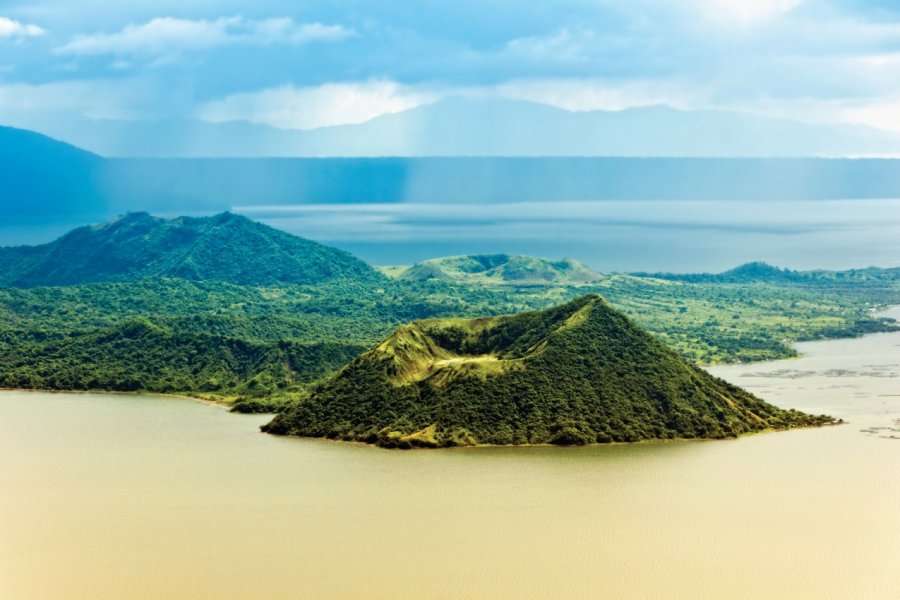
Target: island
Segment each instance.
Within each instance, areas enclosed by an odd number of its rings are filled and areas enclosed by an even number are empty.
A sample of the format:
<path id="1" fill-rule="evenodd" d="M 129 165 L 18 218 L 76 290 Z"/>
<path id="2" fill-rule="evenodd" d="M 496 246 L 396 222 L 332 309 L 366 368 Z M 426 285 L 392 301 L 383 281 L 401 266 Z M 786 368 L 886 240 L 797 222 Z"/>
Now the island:
<path id="1" fill-rule="evenodd" d="M 388 448 L 545 444 L 570 445 L 682 438 L 727 438 L 758 431 L 833 424 L 834 418 L 781 409 L 715 377 L 691 363 L 646 332 L 594 293 L 553 308 L 514 315 L 467 319 L 427 319 L 402 326 L 375 347 L 358 357 L 313 391 L 308 398 L 287 407 L 262 429 L 269 433 L 365 442 Z"/>

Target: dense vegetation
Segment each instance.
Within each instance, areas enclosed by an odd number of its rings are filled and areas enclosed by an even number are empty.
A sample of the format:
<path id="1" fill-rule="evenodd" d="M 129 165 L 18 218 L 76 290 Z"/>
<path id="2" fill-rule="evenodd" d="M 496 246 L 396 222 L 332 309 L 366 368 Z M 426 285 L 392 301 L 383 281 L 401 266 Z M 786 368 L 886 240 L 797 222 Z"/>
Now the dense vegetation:
<path id="1" fill-rule="evenodd" d="M 157 218 L 145 213 L 132 213 L 103 225 L 79 227 L 55 241 L 41 246 L 0 248 L 0 285 L 26 287 L 106 281 L 125 281 L 149 277 L 175 277 L 193 280 L 215 280 L 247 285 L 263 285 L 279 283 L 317 283 L 341 279 L 375 282 L 383 278 L 367 264 L 348 253 L 277 230 L 240 216 L 228 213 L 202 218 L 182 217 L 170 220 Z"/>
<path id="2" fill-rule="evenodd" d="M 894 323 L 870 316 L 874 307 L 900 302 L 900 270 L 870 269 L 856 271 L 800 273 L 750 265 L 721 276 L 644 276 L 591 274 L 587 282 L 575 282 L 565 277 L 584 275 L 578 263 L 498 255 L 434 260 L 426 264 L 435 277 L 388 279 L 347 254 L 229 215 L 197 220 L 181 219 L 165 221 L 137 214 L 103 226 L 79 229 L 47 247 L 0 249 L 0 257 L 29 256 L 13 266 L 0 263 L 0 279 L 15 280 L 29 287 L 0 287 L 0 386 L 68 389 L 131 389 L 202 394 L 224 399 L 269 397 L 279 401 L 294 398 L 342 364 L 327 354 L 305 372 L 254 363 L 258 351 L 284 346 L 335 348 L 348 358 L 378 342 L 400 325 L 418 319 L 509 314 L 544 308 L 596 292 L 642 327 L 693 362 L 714 363 L 792 357 L 791 341 L 890 330 Z M 136 337 L 122 353 L 111 341 L 138 321 L 154 333 Z M 229 344 L 252 350 L 245 361 L 216 352 L 216 347 Z M 31 287 L 36 281 L 57 279 L 78 284 Z M 183 236 L 196 238 L 189 247 L 171 243 Z M 278 248 L 296 253 L 286 260 Z M 142 277 L 162 271 L 167 277 Z M 140 358 L 144 349 L 153 362 Z M 217 258 L 214 248 L 225 248 Z"/>
<path id="3" fill-rule="evenodd" d="M 365 349 L 351 344 L 331 343 L 304 344 L 286 341 L 263 343 L 205 334 L 173 333 L 143 319 L 135 319 L 105 331 L 73 335 L 36 344 L 0 344 L 0 387 L 89 390 L 142 391 L 221 395 L 258 399 L 304 391 L 306 385 L 333 372 Z"/>
<path id="4" fill-rule="evenodd" d="M 779 284 L 711 284 L 674 282 L 615 274 L 587 286 L 500 286 L 466 285 L 437 281 L 418 283 L 386 282 L 375 287 L 346 281 L 312 286 L 284 285 L 262 287 L 168 279 L 25 289 L 0 288 L 0 330 L 1 386 L 67 388 L 76 387 L 69 378 L 21 376 L 23 372 L 52 373 L 59 364 L 60 341 L 107 334 L 139 318 L 171 334 L 167 344 L 192 345 L 192 336 L 237 340 L 250 344 L 302 343 L 344 345 L 359 349 L 371 346 L 403 322 L 434 317 L 496 315 L 543 308 L 589 292 L 597 292 L 647 330 L 691 360 L 710 363 L 778 358 L 793 355 L 789 340 L 855 335 L 890 329 L 894 324 L 868 315 L 872 306 L 897 302 L 898 292 L 892 285 L 834 287 L 801 287 Z M 204 375 L 161 364 L 181 351 L 158 354 L 158 369 L 148 372 L 147 363 L 132 355 L 104 357 L 102 347 L 87 345 L 69 360 L 69 370 L 80 360 L 82 371 L 96 374 L 83 380 L 96 389 L 122 389 L 113 383 L 118 379 L 143 382 L 139 389 L 211 394 L 229 397 L 248 394 L 248 390 L 236 388 L 228 377 L 213 378 L 221 385 L 215 390 Z M 290 396 L 283 391 L 296 389 L 296 381 L 286 378 L 271 387 L 278 398 Z M 185 376 L 156 383 L 154 372 L 180 372 Z M 277 370 L 273 379 L 284 377 Z M 13 362 L 5 357 L 22 357 Z"/>
<path id="5" fill-rule="evenodd" d="M 779 409 L 693 366 L 593 294 L 545 311 L 474 320 L 448 319 L 429 320 L 402 327 L 374 349 L 359 357 L 332 379 L 316 388 L 309 398 L 282 412 L 265 428 L 267 432 L 370 442 L 387 447 L 448 446 L 480 444 L 570 444 L 674 438 L 722 438 L 765 429 L 826 424 L 832 419 Z"/>

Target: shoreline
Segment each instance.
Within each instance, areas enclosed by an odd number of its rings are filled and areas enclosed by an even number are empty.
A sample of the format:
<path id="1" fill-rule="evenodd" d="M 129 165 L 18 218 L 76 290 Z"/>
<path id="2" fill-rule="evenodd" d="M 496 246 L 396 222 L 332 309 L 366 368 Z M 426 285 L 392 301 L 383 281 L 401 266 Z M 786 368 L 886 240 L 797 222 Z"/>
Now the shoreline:
<path id="1" fill-rule="evenodd" d="M 828 337 L 803 340 L 791 340 L 788 345 L 796 350 L 798 344 L 820 343 L 848 339 L 860 339 L 871 336 L 886 335 L 900 333 L 900 304 L 893 304 L 882 307 L 873 308 L 868 313 L 871 317 L 894 319 L 898 325 L 898 329 L 885 331 L 870 332 L 848 337 Z M 728 367 L 742 365 L 762 365 L 785 361 L 801 360 L 806 356 L 798 350 L 795 356 L 750 361 L 725 363 L 696 363 L 696 366 L 704 369 Z M 897 311 L 897 316 L 888 316 L 884 314 L 890 311 Z"/>
<path id="2" fill-rule="evenodd" d="M 431 448 L 425 447 L 402 448 L 401 450 L 461 450 L 465 449 L 553 447 L 568 448 L 602 446 L 632 446 L 636 444 L 653 444 L 679 442 L 683 443 L 690 442 L 728 441 L 763 434 L 805 429 L 814 429 L 851 424 L 842 417 L 835 417 L 834 422 L 781 429 L 768 429 L 743 433 L 737 436 L 728 438 L 689 438 L 649 439 L 632 442 L 624 442 L 592 443 L 574 446 L 560 446 L 553 444 L 511 444 L 505 445 L 479 444 L 468 446 Z M 223 410 L 230 413 L 234 403 L 223 400 L 219 401 L 181 393 L 174 392 L 95 390 L 80 390 L 37 388 L 14 388 L 0 387 L 0 393 L 6 392 L 64 394 L 95 394 L 141 396 L 148 397 L 152 396 L 193 401 Z M 315 437 L 274 434 L 268 434 L 278 438 L 304 440 L 310 440 L 386 450 L 396 450 L 357 440 L 345 440 Z M 805 355 L 799 352 L 796 356 L 766 360 L 706 365 L 698 364 L 697 367 L 704 370 L 741 365 L 765 365 L 802 359 Z M 832 342 L 848 338 L 842 337 L 790 342 L 791 346 L 796 348 L 797 344 Z M 892 311 L 900 311 L 900 305 L 893 305 L 872 310 L 869 314 L 876 316 Z M 900 334 L 900 330 L 867 333 L 851 339 L 859 339 L 871 336 Z M 900 321 L 900 315 L 896 318 Z"/>
<path id="3" fill-rule="evenodd" d="M 20 388 L 0 387 L 0 392 L 10 391 L 25 392 L 84 394 L 108 394 L 146 396 L 157 396 L 186 399 L 227 409 L 233 406 L 233 402 L 223 400 L 219 401 L 183 393 L 173 392 L 158 392 L 146 390 L 132 391 L 123 391 L 104 389 L 94 389 L 90 390 L 78 389 L 43 388 Z M 804 355 L 798 352 L 796 356 L 753 361 L 726 363 L 692 363 L 697 367 L 706 370 L 710 369 L 743 365 L 761 365 L 803 359 Z M 790 345 L 814 343 L 821 343 L 846 339 L 861 339 L 869 336 L 886 335 L 900 333 L 900 329 L 893 331 L 882 331 L 867 333 L 858 336 L 825 338 L 800 341 L 792 341 Z M 883 309 L 879 312 L 894 309 L 900 310 L 900 305 L 893 305 L 887 309 Z M 897 321 L 900 322 L 900 314 Z"/>
<path id="4" fill-rule="evenodd" d="M 547 443 L 533 444 L 480 444 L 469 445 L 432 447 L 422 446 L 414 446 L 406 448 L 398 447 L 392 448 L 357 440 L 347 440 L 322 437 L 304 436 L 288 434 L 278 434 L 261 432 L 276 438 L 288 440 L 309 441 L 320 443 L 335 444 L 393 452 L 438 451 L 455 451 L 495 449 L 557 448 L 562 449 L 568 449 L 666 444 L 683 443 L 724 442 L 732 441 L 769 434 L 784 433 L 792 431 L 810 430 L 848 425 L 851 423 L 841 418 L 834 418 L 832 422 L 825 423 L 818 425 L 806 425 L 781 429 L 767 428 L 762 430 L 745 432 L 733 437 L 717 438 L 685 438 L 681 437 L 669 438 L 645 439 L 632 442 L 596 442 L 574 445 L 564 445 Z"/>
<path id="5" fill-rule="evenodd" d="M 164 392 L 142 391 L 121 391 L 100 389 L 94 390 L 84 390 L 45 388 L 18 388 L 0 387 L 0 393 L 5 392 L 34 393 L 57 394 L 84 394 L 136 396 L 149 397 L 158 397 L 188 400 L 219 408 L 230 412 L 230 404 L 226 402 L 221 402 L 184 394 Z"/>

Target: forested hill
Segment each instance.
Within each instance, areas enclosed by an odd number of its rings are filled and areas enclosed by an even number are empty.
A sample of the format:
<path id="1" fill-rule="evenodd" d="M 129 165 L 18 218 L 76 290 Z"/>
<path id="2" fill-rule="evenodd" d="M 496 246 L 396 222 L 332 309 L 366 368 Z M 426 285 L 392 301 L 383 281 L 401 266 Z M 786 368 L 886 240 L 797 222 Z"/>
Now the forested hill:
<path id="1" fill-rule="evenodd" d="M 824 424 L 832 419 L 782 410 L 712 376 L 679 356 L 594 294 L 545 311 L 476 319 L 433 319 L 402 326 L 380 344 L 357 359 L 312 393 L 309 399 L 289 407 L 264 428 L 267 432 L 363 441 L 388 447 L 443 446 L 480 444 L 576 444 L 670 438 L 721 438 L 764 429 Z"/>
<path id="2" fill-rule="evenodd" d="M 500 254 L 491 255 L 469 255 L 439 258 L 424 261 L 404 269 L 394 269 L 394 277 L 404 281 L 417 281 L 438 280 L 452 282 L 479 284 L 516 284 L 520 285 L 535 284 L 577 284 L 597 281 L 603 277 L 576 261 L 568 258 L 555 261 L 537 257 Z"/>
<path id="3" fill-rule="evenodd" d="M 194 280 L 222 281 L 241 285 L 310 284 L 344 280 L 372 283 L 384 280 L 372 267 L 346 252 L 290 234 L 230 213 L 201 218 L 181 217 L 169 220 L 154 217 L 146 213 L 130 213 L 120 218 L 100 225 L 80 227 L 52 242 L 41 246 L 0 248 L 0 286 L 15 287 L 53 286 L 112 281 L 131 281 L 149 277 L 170 277 Z"/>
<path id="4" fill-rule="evenodd" d="M 212 393 L 217 398 L 232 395 L 257 398 L 267 398 L 296 391 L 317 379 L 332 373 L 363 350 L 361 346 L 337 342 L 303 343 L 291 341 L 263 342 L 197 333 L 174 332 L 141 318 L 130 320 L 112 328 L 91 332 L 76 333 L 40 344 L 0 345 L 0 387 L 76 390 L 147 391 L 200 395 Z"/>

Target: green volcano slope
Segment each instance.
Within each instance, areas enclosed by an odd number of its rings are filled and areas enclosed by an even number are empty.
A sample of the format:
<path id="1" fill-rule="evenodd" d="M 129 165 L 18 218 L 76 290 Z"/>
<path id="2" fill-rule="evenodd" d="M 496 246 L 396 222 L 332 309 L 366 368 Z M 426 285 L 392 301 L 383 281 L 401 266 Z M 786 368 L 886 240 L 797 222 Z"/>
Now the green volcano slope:
<path id="1" fill-rule="evenodd" d="M 595 294 L 545 311 L 471 320 L 439 319 L 420 321 L 401 327 L 379 345 L 357 358 L 303 401 L 289 407 L 262 429 L 271 433 L 368 442 L 386 447 L 435 447 L 482 444 L 579 444 L 673 438 L 725 438 L 755 431 L 827 424 L 833 419 L 780 409 L 695 367 L 641 329 Z"/>
<path id="2" fill-rule="evenodd" d="M 161 219 L 145 213 L 130 213 L 111 222 L 74 229 L 57 240 L 40 246 L 0 247 L 0 286 L 12 287 L 63 286 L 87 283 L 133 281 L 153 277 L 175 278 L 196 281 L 218 281 L 241 285 L 313 284 L 342 281 L 376 285 L 384 282 L 385 278 L 367 264 L 346 252 L 302 238 L 231 213 L 224 213 L 210 217 L 180 217 L 173 219 Z"/>

